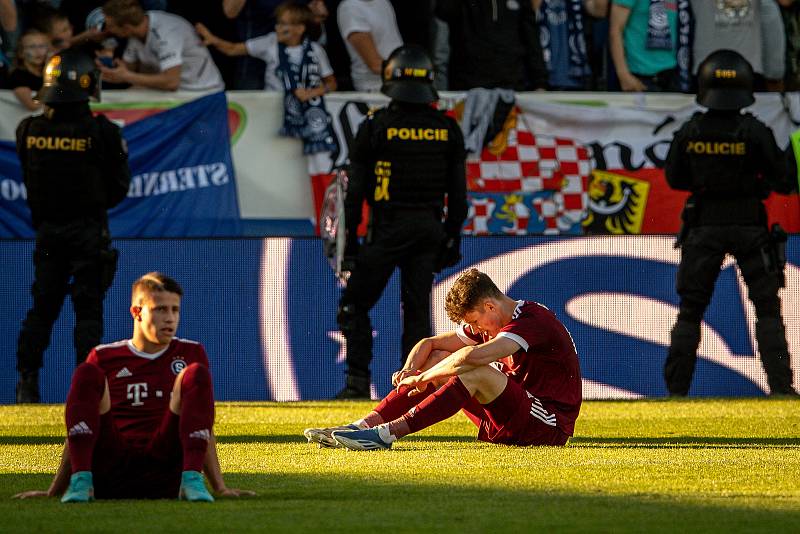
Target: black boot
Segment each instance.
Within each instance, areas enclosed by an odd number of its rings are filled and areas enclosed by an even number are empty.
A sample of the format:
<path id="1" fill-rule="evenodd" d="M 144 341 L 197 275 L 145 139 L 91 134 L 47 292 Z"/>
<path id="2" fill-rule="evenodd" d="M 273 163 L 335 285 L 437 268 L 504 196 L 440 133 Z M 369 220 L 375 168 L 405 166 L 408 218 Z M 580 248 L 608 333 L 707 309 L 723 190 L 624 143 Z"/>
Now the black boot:
<path id="1" fill-rule="evenodd" d="M 32 404 L 40 402 L 40 396 L 38 382 L 38 371 L 26 371 L 20 373 L 20 378 L 16 387 L 16 403 L 21 404 Z"/>
<path id="2" fill-rule="evenodd" d="M 343 400 L 369 399 L 371 398 L 370 387 L 370 376 L 359 376 L 347 375 L 345 388 L 343 389 L 337 394 L 336 399 Z"/>

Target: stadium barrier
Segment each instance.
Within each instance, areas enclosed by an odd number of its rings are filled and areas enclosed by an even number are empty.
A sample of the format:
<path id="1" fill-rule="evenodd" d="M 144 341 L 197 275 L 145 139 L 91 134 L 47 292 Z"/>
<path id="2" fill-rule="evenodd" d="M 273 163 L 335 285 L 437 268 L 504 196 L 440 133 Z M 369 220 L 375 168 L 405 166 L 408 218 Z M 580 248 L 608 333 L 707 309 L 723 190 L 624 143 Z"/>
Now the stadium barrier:
<path id="1" fill-rule="evenodd" d="M 343 339 L 335 320 L 340 288 L 324 257 L 320 240 L 313 238 L 244 238 L 236 239 L 161 239 L 115 240 L 120 253 L 120 269 L 105 304 L 105 342 L 130 337 L 129 286 L 140 274 L 157 269 L 178 278 L 186 290 L 178 336 L 200 341 L 208 348 L 218 400 L 273 400 L 284 401 L 331 398 L 343 384 Z M 551 308 L 571 331 L 580 356 L 586 398 L 632 398 L 665 396 L 662 368 L 678 303 L 674 283 L 679 255 L 672 236 L 510 237 L 465 237 L 461 264 L 437 276 L 433 294 L 434 329 L 438 334 L 454 327 L 443 313 L 443 299 L 456 274 L 471 265 L 485 271 L 512 297 L 536 300 Z M 762 396 L 767 388 L 764 372 L 755 353 L 754 312 L 742 281 L 731 261 L 726 260 L 703 326 L 703 339 L 691 396 Z M 0 343 L 0 403 L 13 403 L 16 341 L 21 320 L 31 303 L 29 290 L 33 277 L 31 240 L 0 240 L 0 253 L 4 266 L 0 274 L 0 301 L 3 307 Z M 389 392 L 391 373 L 399 367 L 401 322 L 397 274 L 372 314 L 375 333 L 374 396 Z M 44 402 L 64 402 L 73 365 L 72 328 L 75 319 L 67 301 L 46 355 L 41 381 Z M 787 289 L 783 291 L 783 305 L 796 385 L 800 381 L 800 237 L 792 236 L 788 242 Z"/>

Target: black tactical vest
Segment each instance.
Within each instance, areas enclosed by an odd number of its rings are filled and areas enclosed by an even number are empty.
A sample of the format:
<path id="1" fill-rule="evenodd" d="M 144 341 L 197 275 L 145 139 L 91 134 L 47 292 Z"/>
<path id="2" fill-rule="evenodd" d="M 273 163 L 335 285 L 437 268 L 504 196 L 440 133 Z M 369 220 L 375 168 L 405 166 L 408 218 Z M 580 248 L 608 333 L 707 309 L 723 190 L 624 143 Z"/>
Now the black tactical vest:
<path id="1" fill-rule="evenodd" d="M 86 218 L 104 219 L 107 206 L 107 195 L 104 178 L 101 173 L 101 163 L 103 144 L 97 120 L 88 113 L 69 122 L 40 116 L 27 119 L 27 125 L 22 125 L 18 133 L 28 201 L 31 209 L 35 226 L 44 221 L 58 222 Z"/>
<path id="2" fill-rule="evenodd" d="M 375 155 L 375 165 L 372 172 L 375 187 L 366 189 L 366 196 L 369 203 L 379 210 L 381 206 L 402 207 L 443 207 L 449 169 L 452 158 L 452 130 L 454 123 L 438 111 L 428 107 L 416 106 L 410 111 L 405 107 L 391 106 L 377 112 L 372 124 L 371 141 Z"/>

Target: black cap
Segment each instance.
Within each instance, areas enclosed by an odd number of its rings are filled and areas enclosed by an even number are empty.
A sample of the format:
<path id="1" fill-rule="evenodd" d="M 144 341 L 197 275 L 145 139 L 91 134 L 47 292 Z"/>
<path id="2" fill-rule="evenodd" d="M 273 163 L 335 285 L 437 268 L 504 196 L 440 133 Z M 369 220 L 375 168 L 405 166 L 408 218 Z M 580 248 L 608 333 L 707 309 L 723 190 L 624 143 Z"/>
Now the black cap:
<path id="1" fill-rule="evenodd" d="M 46 104 L 87 102 L 91 96 L 100 101 L 100 74 L 92 56 L 83 50 L 74 48 L 70 48 L 62 51 L 53 56 L 47 63 L 44 70 L 43 85 L 36 95 L 37 100 Z"/>
<path id="2" fill-rule="evenodd" d="M 404 45 L 394 50 L 383 63 L 381 92 L 393 99 L 401 102 L 426 104 L 438 101 L 438 95 L 433 85 L 434 74 L 432 61 L 425 50 L 421 47 L 416 45 Z"/>
<path id="3" fill-rule="evenodd" d="M 753 94 L 753 87 L 754 75 L 752 66 L 742 55 L 735 51 L 723 49 L 711 53 L 700 65 L 698 71 L 698 84 L 697 103 L 710 109 L 721 110 L 737 110 L 751 105 L 755 100 Z"/>

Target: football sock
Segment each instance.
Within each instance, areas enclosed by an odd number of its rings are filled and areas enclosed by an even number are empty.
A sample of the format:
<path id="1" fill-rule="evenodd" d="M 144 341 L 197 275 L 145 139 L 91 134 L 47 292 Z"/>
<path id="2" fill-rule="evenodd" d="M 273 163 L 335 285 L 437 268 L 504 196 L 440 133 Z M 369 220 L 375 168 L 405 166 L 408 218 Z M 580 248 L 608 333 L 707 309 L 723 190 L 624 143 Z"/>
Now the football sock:
<path id="1" fill-rule="evenodd" d="M 472 396 L 458 376 L 450 378 L 445 385 L 429 395 L 421 402 L 412 408 L 404 415 L 398 419 L 391 421 L 388 426 L 391 434 L 398 438 L 418 431 L 453 416 L 467 404 Z"/>
<path id="2" fill-rule="evenodd" d="M 71 384 L 66 401 L 65 414 L 70 460 L 72 473 L 83 471 L 91 471 L 93 450 L 98 437 L 100 416 L 99 411 L 100 403 L 105 390 L 105 376 L 102 370 L 95 365 L 84 363 L 77 367 L 73 374 Z"/>
<path id="3" fill-rule="evenodd" d="M 214 418 L 214 406 L 212 378 L 207 367 L 195 363 L 188 366 L 183 374 L 180 393 L 181 401 L 181 410 L 179 424 L 179 434 L 183 452 L 183 471 L 202 471 Z"/>
<path id="4" fill-rule="evenodd" d="M 395 388 L 384 398 L 364 420 L 371 427 L 399 418 L 413 407 L 419 404 L 436 390 L 435 386 L 429 383 L 427 388 L 422 392 L 412 396 L 408 396 L 408 392 L 413 388 L 410 386 L 402 386 L 399 390 Z"/>

